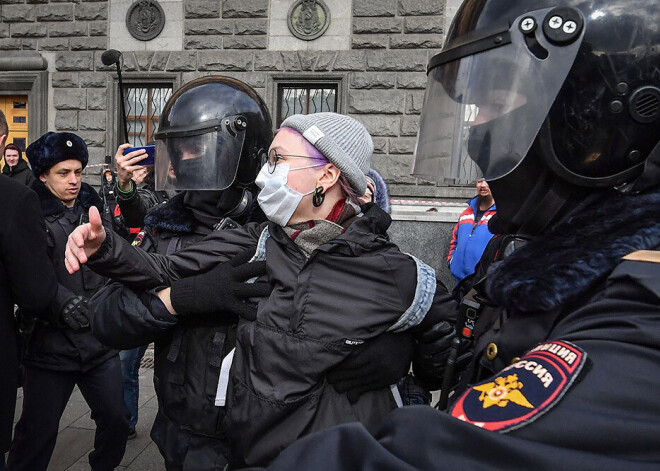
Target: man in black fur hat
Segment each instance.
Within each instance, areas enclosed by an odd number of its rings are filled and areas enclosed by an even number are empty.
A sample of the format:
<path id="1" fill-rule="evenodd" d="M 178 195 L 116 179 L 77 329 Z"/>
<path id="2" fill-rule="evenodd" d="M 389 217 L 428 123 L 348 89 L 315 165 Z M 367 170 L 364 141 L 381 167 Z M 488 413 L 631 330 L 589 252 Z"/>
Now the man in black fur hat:
<path id="1" fill-rule="evenodd" d="M 59 282 L 56 296 L 48 310 L 33 313 L 34 328 L 30 337 L 25 362 L 25 374 L 23 412 L 17 425 L 8 460 L 8 468 L 15 471 L 35 471 L 46 470 L 56 442 L 59 422 L 73 389 L 77 385 L 89 406 L 97 427 L 94 450 L 89 454 L 89 463 L 94 471 L 113 470 L 120 463 L 124 453 L 128 432 L 128 412 L 123 401 L 121 370 L 117 352 L 102 345 L 91 333 L 87 313 L 87 299 L 105 283 L 105 278 L 89 270 L 70 275 L 64 265 L 63 254 L 68 236 L 86 217 L 89 207 L 96 206 L 101 212 L 103 205 L 97 192 L 82 180 L 82 171 L 89 159 L 86 143 L 76 134 L 48 132 L 28 147 L 26 153 L 36 178 L 32 186 L 41 200 L 41 210 L 45 221 L 49 255 Z"/>

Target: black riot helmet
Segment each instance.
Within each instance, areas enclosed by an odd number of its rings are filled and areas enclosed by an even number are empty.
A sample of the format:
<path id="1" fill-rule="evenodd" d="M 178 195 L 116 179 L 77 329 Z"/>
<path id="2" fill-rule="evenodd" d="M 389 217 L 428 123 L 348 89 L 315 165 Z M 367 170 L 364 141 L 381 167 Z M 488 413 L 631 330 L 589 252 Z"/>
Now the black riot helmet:
<path id="1" fill-rule="evenodd" d="M 176 91 L 165 105 L 161 114 L 158 131 L 154 136 L 156 143 L 156 189 L 199 190 L 224 190 L 230 187 L 247 188 L 251 186 L 267 157 L 267 151 L 273 138 L 270 114 L 264 102 L 252 88 L 239 80 L 222 76 L 211 76 L 193 80 Z"/>
<path id="2" fill-rule="evenodd" d="M 443 179 L 470 181 L 475 178 L 478 165 L 490 185 L 501 213 L 503 200 L 517 201 L 519 205 L 532 191 L 540 201 L 552 192 L 556 207 L 566 200 L 566 193 L 589 193 L 598 188 L 630 186 L 657 156 L 660 134 L 660 4 L 654 0 L 466 0 L 460 8 L 448 33 L 445 47 L 429 63 L 427 88 L 418 137 L 413 175 L 437 181 Z M 557 213 L 550 211 L 545 218 Z"/>

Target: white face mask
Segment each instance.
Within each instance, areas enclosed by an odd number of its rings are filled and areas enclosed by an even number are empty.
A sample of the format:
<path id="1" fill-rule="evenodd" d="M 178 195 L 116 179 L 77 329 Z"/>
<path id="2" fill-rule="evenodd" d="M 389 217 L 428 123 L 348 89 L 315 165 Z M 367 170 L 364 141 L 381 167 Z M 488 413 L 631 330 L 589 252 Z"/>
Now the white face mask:
<path id="1" fill-rule="evenodd" d="M 260 171 L 255 181 L 256 185 L 261 189 L 257 197 L 258 202 L 261 208 L 269 220 L 281 226 L 286 226 L 300 203 L 303 197 L 314 192 L 313 190 L 303 194 L 287 186 L 288 175 L 289 171 L 300 170 L 306 168 L 310 168 L 319 166 L 324 164 L 313 165 L 290 169 L 289 163 L 281 162 L 276 165 L 273 174 L 268 173 L 268 164 L 265 164 Z"/>

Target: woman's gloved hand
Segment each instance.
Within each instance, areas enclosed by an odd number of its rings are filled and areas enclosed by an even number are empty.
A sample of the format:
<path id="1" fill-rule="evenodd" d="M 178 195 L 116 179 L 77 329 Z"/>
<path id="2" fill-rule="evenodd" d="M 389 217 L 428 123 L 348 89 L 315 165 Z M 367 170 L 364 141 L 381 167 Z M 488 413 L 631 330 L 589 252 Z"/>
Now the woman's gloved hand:
<path id="1" fill-rule="evenodd" d="M 171 287 L 170 299 L 177 314 L 184 315 L 217 313 L 222 314 L 234 314 L 249 320 L 256 320 L 257 310 L 257 305 L 245 301 L 249 298 L 268 297 L 272 291 L 272 286 L 266 281 L 248 283 L 247 280 L 266 274 L 266 261 L 248 262 L 254 255 L 256 248 L 251 248 L 244 251 L 225 263 L 221 263 L 206 273 L 178 280 L 173 283 Z"/>
<path id="2" fill-rule="evenodd" d="M 360 395 L 365 392 L 380 389 L 396 383 L 409 372 L 413 354 L 413 336 L 408 333 L 385 333 L 366 342 L 359 347 L 327 375 L 328 382 L 340 393 L 347 393 L 348 398 L 352 403 L 356 402 Z"/>

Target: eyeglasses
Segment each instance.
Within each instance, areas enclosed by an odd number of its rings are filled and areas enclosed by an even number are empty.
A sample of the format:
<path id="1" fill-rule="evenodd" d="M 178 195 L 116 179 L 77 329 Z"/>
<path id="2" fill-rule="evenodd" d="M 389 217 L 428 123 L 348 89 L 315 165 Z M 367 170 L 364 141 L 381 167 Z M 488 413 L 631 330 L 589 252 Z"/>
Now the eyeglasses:
<path id="1" fill-rule="evenodd" d="M 285 154 L 278 154 L 275 149 L 271 149 L 268 154 L 267 167 L 270 174 L 274 173 L 277 164 L 283 157 L 300 158 L 314 158 L 310 156 L 297 155 Z"/>

